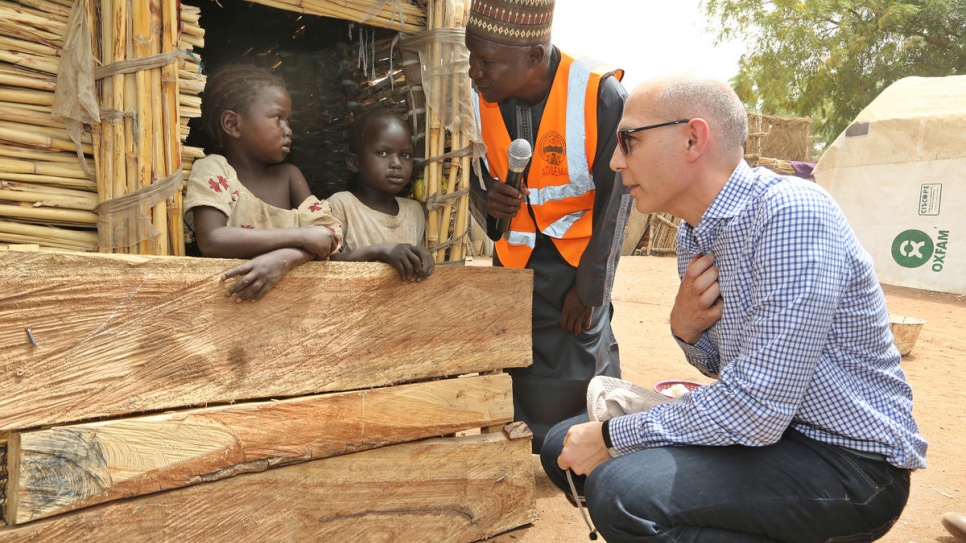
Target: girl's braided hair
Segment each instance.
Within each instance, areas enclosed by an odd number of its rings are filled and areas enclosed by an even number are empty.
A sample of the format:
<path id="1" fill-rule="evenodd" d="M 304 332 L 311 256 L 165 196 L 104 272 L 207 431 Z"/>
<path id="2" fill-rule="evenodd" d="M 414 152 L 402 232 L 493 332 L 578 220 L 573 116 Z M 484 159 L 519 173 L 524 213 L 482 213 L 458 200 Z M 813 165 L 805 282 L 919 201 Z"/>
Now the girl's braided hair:
<path id="1" fill-rule="evenodd" d="M 263 89 L 273 87 L 286 89 L 285 80 L 263 68 L 253 65 L 236 64 L 225 66 L 214 73 L 207 81 L 203 94 L 201 108 L 203 128 L 207 136 L 216 149 L 223 149 L 220 121 L 223 111 L 230 110 L 243 115 L 255 101 Z"/>

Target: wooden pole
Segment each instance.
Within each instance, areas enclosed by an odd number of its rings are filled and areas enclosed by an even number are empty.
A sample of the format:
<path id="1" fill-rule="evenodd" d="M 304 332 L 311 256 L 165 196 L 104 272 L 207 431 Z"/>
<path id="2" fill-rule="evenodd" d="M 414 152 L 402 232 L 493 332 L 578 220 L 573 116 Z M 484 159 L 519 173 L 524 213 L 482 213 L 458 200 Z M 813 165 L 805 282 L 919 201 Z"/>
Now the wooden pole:
<path id="1" fill-rule="evenodd" d="M 154 108 L 151 76 L 148 70 L 140 70 L 133 74 L 135 93 L 134 101 L 136 114 L 134 126 L 134 140 L 130 145 L 135 166 L 134 182 L 129 188 L 129 192 L 150 186 L 153 179 L 154 137 Z M 130 58 L 143 58 L 151 55 L 153 38 L 149 0 L 132 0 L 132 31 L 131 42 L 133 54 Z M 156 247 L 149 238 L 137 243 L 137 253 L 142 254 L 152 254 Z M 144 210 L 153 221 L 154 213 Z M 145 233 L 138 231 L 138 238 Z"/>
<path id="2" fill-rule="evenodd" d="M 427 99 L 426 117 L 427 126 L 426 158 L 429 159 L 439 155 L 441 132 L 440 119 L 437 111 Z M 426 168 L 426 194 L 430 196 L 437 195 L 440 191 L 441 164 L 438 160 L 428 164 Z M 427 221 L 427 246 L 431 249 L 439 244 L 439 210 L 434 208 L 429 211 Z M 429 12 L 428 25 L 431 30 L 441 28 L 443 20 L 443 0 L 434 0 L 428 2 Z M 434 42 L 430 48 L 430 62 L 438 62 L 441 53 L 439 44 Z M 441 89 L 439 78 L 433 78 L 430 84 L 433 97 L 438 97 Z M 436 261 L 440 262 L 440 255 L 436 254 Z"/>
<path id="3" fill-rule="evenodd" d="M 113 176 L 108 180 L 112 184 L 111 199 L 128 193 L 127 185 L 128 171 L 126 155 L 127 127 L 132 121 L 126 116 L 124 119 L 111 123 L 110 127 L 113 133 Z M 113 26 L 111 33 L 112 37 L 110 62 L 116 62 L 127 58 L 127 24 L 128 17 L 127 0 L 106 0 L 102 6 L 101 17 L 107 19 Z M 113 107 L 118 110 L 126 110 L 128 105 L 125 100 L 126 88 L 126 75 L 120 74 L 112 77 Z M 128 252 L 126 247 L 115 247 L 111 246 L 103 249 L 107 252 L 113 252 L 124 253 Z M 113 245 L 113 222 L 108 218 L 107 227 L 111 229 L 109 239 Z M 102 11 L 105 6 L 109 7 L 110 11 Z"/>
<path id="4" fill-rule="evenodd" d="M 182 169 L 180 130 L 178 61 L 161 68 L 162 114 L 164 130 L 163 163 L 163 175 L 166 177 Z M 180 185 L 174 196 L 165 203 L 168 221 L 169 255 L 184 256 L 185 252 L 184 242 L 182 192 Z M 162 52 L 166 53 L 178 49 L 178 2 L 168 0 L 162 3 L 161 18 Z"/>
<path id="5" fill-rule="evenodd" d="M 167 176 L 164 157 L 165 136 L 168 128 L 164 121 L 162 98 L 162 77 L 161 68 L 155 68 L 148 71 L 146 79 L 150 82 L 150 102 L 152 106 L 151 125 L 150 131 L 152 138 L 150 150 L 152 158 L 148 181 L 148 185 Z M 152 255 L 171 255 L 168 227 L 167 199 L 155 205 L 152 211 L 152 219 L 154 227 L 158 230 L 158 235 L 150 240 Z M 149 4 L 150 22 L 150 55 L 159 55 L 162 51 L 162 33 L 161 0 L 150 0 Z M 169 4 L 174 3 L 169 0 L 164 1 Z"/>

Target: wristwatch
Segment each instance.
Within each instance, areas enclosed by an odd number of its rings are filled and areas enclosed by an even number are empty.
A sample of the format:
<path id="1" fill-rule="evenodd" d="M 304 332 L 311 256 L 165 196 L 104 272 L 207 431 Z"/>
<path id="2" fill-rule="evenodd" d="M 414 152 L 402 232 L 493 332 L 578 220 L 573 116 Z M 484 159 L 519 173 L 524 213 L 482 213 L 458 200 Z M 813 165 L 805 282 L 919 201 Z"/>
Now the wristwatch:
<path id="1" fill-rule="evenodd" d="M 615 458 L 619 456 L 619 452 L 614 448 L 610 437 L 609 424 L 612 419 L 606 419 L 602 424 L 601 430 L 604 443 L 607 450 L 611 457 Z"/>

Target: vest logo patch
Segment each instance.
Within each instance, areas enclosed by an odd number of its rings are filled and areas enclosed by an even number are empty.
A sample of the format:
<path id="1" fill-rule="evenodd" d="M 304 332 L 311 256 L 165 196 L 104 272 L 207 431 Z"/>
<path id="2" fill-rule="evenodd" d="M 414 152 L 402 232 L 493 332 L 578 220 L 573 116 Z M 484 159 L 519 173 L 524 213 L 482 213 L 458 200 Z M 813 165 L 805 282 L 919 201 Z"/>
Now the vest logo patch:
<path id="1" fill-rule="evenodd" d="M 545 163 L 542 173 L 544 177 L 569 177 L 569 174 L 566 161 L 566 144 L 564 139 L 557 131 L 548 131 L 540 140 L 537 146 L 540 156 Z"/>
<path id="2" fill-rule="evenodd" d="M 538 149 L 543 160 L 549 164 L 558 166 L 564 164 L 566 148 L 565 141 L 561 135 L 554 131 L 550 131 L 542 137 L 538 144 Z"/>

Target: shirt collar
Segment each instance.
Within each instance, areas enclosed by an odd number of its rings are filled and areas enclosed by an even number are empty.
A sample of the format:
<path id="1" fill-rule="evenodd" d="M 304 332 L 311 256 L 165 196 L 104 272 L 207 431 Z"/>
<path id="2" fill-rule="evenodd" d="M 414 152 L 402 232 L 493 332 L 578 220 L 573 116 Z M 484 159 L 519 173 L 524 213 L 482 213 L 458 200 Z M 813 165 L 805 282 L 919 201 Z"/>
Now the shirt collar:
<path id="1" fill-rule="evenodd" d="M 683 251 L 693 253 L 713 253 L 712 249 L 718 227 L 728 222 L 728 220 L 738 215 L 750 199 L 752 195 L 755 173 L 742 159 L 702 217 L 698 225 L 692 226 L 683 221 L 684 226 L 681 230 L 678 240 Z"/>
<path id="2" fill-rule="evenodd" d="M 745 161 L 741 160 L 722 189 L 705 212 L 699 225 L 704 224 L 707 219 L 728 219 L 737 216 L 752 196 L 755 174 Z"/>

